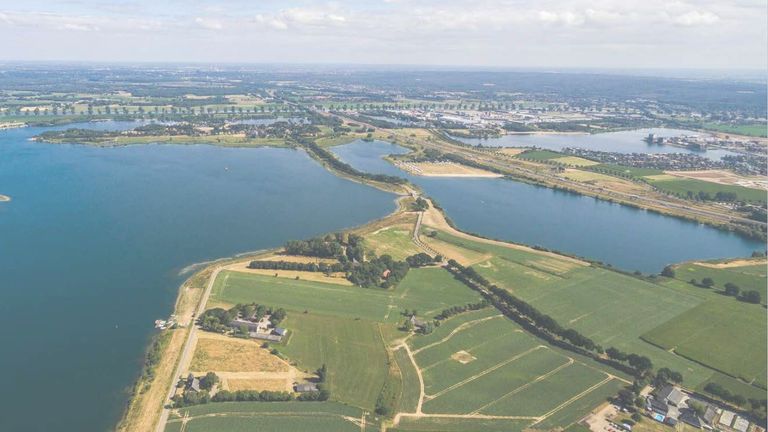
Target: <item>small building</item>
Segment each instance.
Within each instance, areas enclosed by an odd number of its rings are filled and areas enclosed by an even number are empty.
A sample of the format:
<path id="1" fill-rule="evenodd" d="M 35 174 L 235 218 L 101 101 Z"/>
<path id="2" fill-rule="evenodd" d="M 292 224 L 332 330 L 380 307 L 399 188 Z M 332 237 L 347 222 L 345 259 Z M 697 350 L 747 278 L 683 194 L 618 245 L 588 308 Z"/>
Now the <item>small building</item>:
<path id="1" fill-rule="evenodd" d="M 426 326 L 426 322 L 418 318 L 414 315 L 412 315 L 410 319 L 411 324 L 416 328 L 420 329 L 425 327 Z"/>
<path id="2" fill-rule="evenodd" d="M 698 416 L 694 410 L 690 408 L 685 408 L 680 410 L 680 415 L 678 418 L 678 420 L 685 423 L 697 428 L 702 428 L 704 423 L 702 419 Z"/>
<path id="3" fill-rule="evenodd" d="M 735 415 L 735 413 L 731 411 L 725 410 L 724 410 L 721 415 L 719 420 L 718 423 L 723 426 L 729 427 L 732 425 Z"/>
<path id="4" fill-rule="evenodd" d="M 662 414 L 664 416 L 668 415 L 669 407 L 666 402 L 666 401 L 655 398 L 650 398 L 650 409 L 656 413 Z"/>
<path id="5" fill-rule="evenodd" d="M 387 279 L 391 273 L 392 272 L 388 269 L 385 269 L 382 273 L 381 277 L 383 278 L 381 279 Z"/>
<path id="6" fill-rule="evenodd" d="M 748 430 L 750 423 L 748 420 L 740 416 L 736 416 L 735 420 L 732 427 L 736 430 L 740 432 L 745 432 Z"/>
<path id="7" fill-rule="evenodd" d="M 657 399 L 666 401 L 667 404 L 677 407 L 679 407 L 685 399 L 687 399 L 686 395 L 676 387 L 669 385 L 667 385 L 658 392 L 656 396 Z"/>
<path id="8" fill-rule="evenodd" d="M 287 329 L 279 327 L 277 327 L 274 329 L 274 333 L 279 336 L 283 337 L 284 336 L 287 334 Z"/>
<path id="9" fill-rule="evenodd" d="M 297 392 L 302 393 L 318 391 L 317 385 L 313 383 L 305 383 L 301 384 L 295 384 L 293 389 Z"/>
<path id="10" fill-rule="evenodd" d="M 186 391 L 198 392 L 201 390 L 200 385 L 200 380 L 191 373 L 190 373 L 187 378 L 185 388 Z"/>

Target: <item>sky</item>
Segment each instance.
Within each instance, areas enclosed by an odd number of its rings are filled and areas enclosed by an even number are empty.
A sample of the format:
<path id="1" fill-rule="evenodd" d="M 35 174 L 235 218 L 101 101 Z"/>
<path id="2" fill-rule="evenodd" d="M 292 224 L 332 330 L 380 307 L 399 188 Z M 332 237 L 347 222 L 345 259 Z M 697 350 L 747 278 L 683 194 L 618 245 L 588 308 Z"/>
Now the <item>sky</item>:
<path id="1" fill-rule="evenodd" d="M 220 63 L 323 63 L 469 66 L 474 67 L 553 68 L 768 69 L 768 1 L 764 0 L 436 0 L 341 0 L 335 1 L 273 0 L 0 0 L 0 61 L 179 62 Z"/>

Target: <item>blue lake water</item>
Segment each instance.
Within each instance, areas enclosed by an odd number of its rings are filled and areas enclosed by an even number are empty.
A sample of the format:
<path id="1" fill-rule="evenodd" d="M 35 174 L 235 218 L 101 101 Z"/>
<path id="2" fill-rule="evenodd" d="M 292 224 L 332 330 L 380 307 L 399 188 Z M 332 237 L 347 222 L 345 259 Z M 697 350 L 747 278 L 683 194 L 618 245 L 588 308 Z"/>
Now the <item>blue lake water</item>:
<path id="1" fill-rule="evenodd" d="M 149 145 L 114 148 L 42 144 L 27 139 L 45 129 L 27 128 L 0 131 L 0 193 L 11 196 L 13 201 L 0 204 L 0 272 L 3 276 L 0 285 L 0 369 L 5 372 L 4 390 L 0 395 L 0 431 L 104 431 L 112 428 L 125 408 L 126 390 L 136 378 L 154 319 L 167 317 L 173 307 L 179 285 L 186 276 L 178 273 L 190 264 L 243 252 L 278 246 L 289 239 L 297 239 L 361 224 L 389 213 L 394 209 L 393 195 L 334 176 L 301 151 L 286 149 L 237 149 L 208 146 Z M 104 129 L 131 128 L 138 124 L 103 122 L 75 126 Z"/>
<path id="2" fill-rule="evenodd" d="M 664 145 L 649 144 L 643 140 L 651 133 L 659 137 L 672 137 L 684 135 L 706 135 L 699 132 L 665 128 L 647 128 L 634 130 L 593 134 L 516 134 L 506 135 L 496 138 L 481 139 L 477 138 L 455 138 L 465 143 L 494 147 L 536 147 L 549 150 L 560 151 L 567 147 L 575 147 L 592 150 L 623 153 L 685 153 L 696 154 L 714 160 L 720 160 L 723 156 L 735 154 L 726 150 L 714 149 L 699 151 L 679 147 Z"/>
<path id="3" fill-rule="evenodd" d="M 622 269 L 647 273 L 657 273 L 667 264 L 689 260 L 747 256 L 756 250 L 764 250 L 764 243 L 704 225 L 575 194 L 503 179 L 481 178 L 443 178 L 412 176 L 380 158 L 388 154 L 401 154 L 408 151 L 402 147 L 381 141 L 368 142 L 357 141 L 332 149 L 341 159 L 360 170 L 404 177 L 421 187 L 426 194 L 436 199 L 460 229 L 489 237 L 545 247 L 605 262 Z"/>

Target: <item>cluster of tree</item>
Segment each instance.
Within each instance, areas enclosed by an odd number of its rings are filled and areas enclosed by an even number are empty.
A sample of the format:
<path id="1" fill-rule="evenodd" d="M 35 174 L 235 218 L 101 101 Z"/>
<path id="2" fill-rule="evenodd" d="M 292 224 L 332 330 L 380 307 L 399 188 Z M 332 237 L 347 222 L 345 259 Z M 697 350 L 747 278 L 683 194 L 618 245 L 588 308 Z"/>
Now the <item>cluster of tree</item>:
<path id="1" fill-rule="evenodd" d="M 412 255 L 406 258 L 406 262 L 408 263 L 410 267 L 421 267 L 429 265 L 439 261 L 427 254 L 422 252 L 414 255 Z"/>
<path id="2" fill-rule="evenodd" d="M 412 210 L 415 211 L 425 211 L 429 209 L 429 206 L 428 201 L 421 197 L 418 197 L 411 206 Z"/>
<path id="3" fill-rule="evenodd" d="M 252 303 L 250 304 L 239 304 L 227 310 L 220 308 L 213 308 L 205 311 L 198 317 L 198 323 L 203 330 L 220 333 L 226 333 L 230 328 L 230 323 L 235 319 L 239 317 L 256 322 L 261 320 L 266 315 L 270 315 L 270 321 L 273 326 L 277 326 L 287 315 L 285 309 L 281 308 L 274 308 L 264 305 Z"/>
<path id="4" fill-rule="evenodd" d="M 284 391 L 263 391 L 247 390 L 231 391 L 223 390 L 218 392 L 213 396 L 212 401 L 217 402 L 247 401 L 262 402 L 275 402 L 290 401 L 294 399 L 294 397 L 292 393 Z"/>
<path id="5" fill-rule="evenodd" d="M 404 184 L 408 181 L 401 177 L 382 174 L 374 174 L 362 172 L 336 158 L 332 153 L 316 144 L 313 140 L 301 137 L 294 137 L 296 142 L 325 163 L 329 165 L 334 169 L 340 172 L 357 177 L 373 181 L 394 184 Z"/>
<path id="6" fill-rule="evenodd" d="M 734 283 L 729 282 L 724 285 L 724 293 L 729 296 L 731 296 L 748 303 L 759 304 L 762 302 L 762 295 L 760 291 L 755 290 L 743 291 Z M 705 277 L 700 282 L 695 279 L 691 279 L 689 283 L 695 286 L 705 288 L 710 288 L 714 287 L 715 283 L 713 279 L 709 277 Z"/>
<path id="7" fill-rule="evenodd" d="M 440 320 L 444 320 L 458 314 L 463 313 L 468 311 L 472 311 L 476 310 L 483 309 L 490 306 L 490 302 L 484 299 L 479 302 L 475 303 L 469 303 L 465 305 L 461 306 L 455 306 L 445 309 L 435 316 L 435 319 Z"/>
<path id="8" fill-rule="evenodd" d="M 346 266 L 341 263 L 305 263 L 285 261 L 252 261 L 248 266 L 249 268 L 254 269 L 283 270 L 314 272 L 330 273 L 341 272 L 346 271 Z"/>
<path id="9" fill-rule="evenodd" d="M 364 259 L 363 238 L 358 235 L 339 232 L 327 235 L 323 237 L 317 237 L 307 240 L 289 240 L 284 246 L 287 253 L 293 255 L 311 256 L 325 258 L 337 258 L 341 261 L 361 261 Z"/>
<path id="10" fill-rule="evenodd" d="M 480 293 L 504 314 L 531 331 L 554 343 L 569 348 L 579 351 L 596 359 L 602 361 L 603 348 L 587 337 L 575 330 L 562 327 L 554 318 L 539 311 L 533 306 L 491 283 L 471 267 L 465 267 L 454 260 L 449 260 L 449 268 L 459 280 Z M 633 354 L 626 354 L 626 361 L 637 376 L 642 377 L 652 370 L 653 366 L 651 360 L 646 357 Z M 614 366 L 625 367 L 622 362 L 611 359 Z"/>
<path id="11" fill-rule="evenodd" d="M 359 286 L 366 287 L 378 286 L 386 289 L 397 285 L 406 275 L 411 267 L 407 262 L 394 260 L 391 256 L 385 254 L 380 257 L 374 257 L 368 261 L 357 263 L 351 267 L 348 273 L 347 279 L 354 284 Z"/>

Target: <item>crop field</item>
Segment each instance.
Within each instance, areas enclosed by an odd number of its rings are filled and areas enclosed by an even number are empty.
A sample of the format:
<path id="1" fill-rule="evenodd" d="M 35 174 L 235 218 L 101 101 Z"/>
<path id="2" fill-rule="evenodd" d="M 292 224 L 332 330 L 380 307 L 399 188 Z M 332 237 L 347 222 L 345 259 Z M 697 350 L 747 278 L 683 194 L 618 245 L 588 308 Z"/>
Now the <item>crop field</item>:
<path id="1" fill-rule="evenodd" d="M 503 417 L 516 417 L 518 421 L 526 420 L 530 424 L 542 421 L 582 400 L 607 385 L 613 390 L 619 388 L 613 382 L 621 382 L 596 367 L 587 365 L 559 351 L 541 344 L 539 340 L 523 331 L 514 323 L 502 316 L 482 310 L 456 316 L 449 319 L 432 334 L 413 338 L 409 341 L 417 364 L 423 375 L 425 386 L 424 413 L 434 416 L 427 422 L 406 417 L 396 430 L 452 430 L 448 429 L 428 429 L 444 421 L 461 420 L 469 422 L 482 420 L 471 416 L 490 416 L 495 421 L 504 422 Z M 557 426 L 566 426 L 581 417 L 609 395 L 600 393 L 599 400 L 589 402 L 590 406 L 578 409 L 576 417 L 566 416 Z M 464 415 L 464 418 L 443 418 L 439 415 Z M 514 427 L 525 427 L 522 423 Z"/>
<path id="2" fill-rule="evenodd" d="M 460 418 L 428 417 L 422 418 L 404 417 L 395 428 L 389 428 L 388 431 L 395 432 L 487 432 L 519 432 L 526 428 L 531 424 L 530 420 L 491 419 L 473 418 Z"/>
<path id="3" fill-rule="evenodd" d="M 665 366 L 683 373 L 687 383 L 695 385 L 708 377 L 712 370 L 649 344 L 639 338 L 644 333 L 705 301 L 705 293 L 699 293 L 693 290 L 681 290 L 644 281 L 633 277 L 602 269 L 586 267 L 572 271 L 561 280 L 533 285 L 515 285 L 508 288 L 517 296 L 553 317 L 562 325 L 573 328 L 605 347 L 613 346 L 623 351 L 646 355 L 659 367 Z M 495 276 L 478 265 L 477 270 L 491 279 Z M 499 280 L 499 286 L 507 287 L 503 280 Z"/>
<path id="4" fill-rule="evenodd" d="M 279 351 L 296 363 L 299 368 L 308 372 L 312 372 L 320 368 L 325 363 L 327 367 L 327 381 L 333 399 L 372 410 L 379 394 L 387 378 L 387 352 L 376 322 L 312 314 L 295 314 L 290 314 L 283 324 L 291 330 L 292 334 L 284 346 L 278 346 Z"/>
<path id="5" fill-rule="evenodd" d="M 270 276 L 227 271 L 222 271 L 215 282 L 211 295 L 209 306 L 256 302 L 293 311 L 332 315 L 386 322 L 395 322 L 402 319 L 400 312 L 405 309 L 416 309 L 420 315 L 430 317 L 448 307 L 479 301 L 478 295 L 456 280 L 443 268 L 420 268 L 411 270 L 394 290 L 384 290 L 376 288 L 366 288 L 313 281 L 295 280 Z"/>
<path id="6" fill-rule="evenodd" d="M 169 420 L 165 432 L 188 431 L 200 432 L 204 431 L 235 432 L 253 431 L 256 424 L 259 430 L 267 432 L 282 432 L 296 430 L 310 430 L 322 432 L 360 431 L 363 412 L 359 409 L 332 402 L 271 402 L 267 403 L 251 402 L 230 402 L 197 406 L 181 409 L 178 416 Z"/>
<path id="7" fill-rule="evenodd" d="M 407 354 L 406 350 L 401 347 L 394 351 L 394 357 L 402 379 L 402 383 L 401 392 L 398 399 L 399 402 L 398 411 L 405 412 L 415 412 L 420 396 L 420 388 L 416 369 Z"/>
<path id="8" fill-rule="evenodd" d="M 732 299 L 712 299 L 676 317 L 643 335 L 644 339 L 665 349 L 670 350 L 733 376 L 737 376 L 748 382 L 754 382 L 762 387 L 766 387 L 766 342 L 768 335 L 766 328 L 766 310 L 759 305 L 749 304 Z"/>

